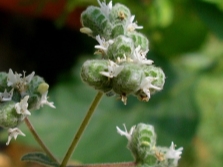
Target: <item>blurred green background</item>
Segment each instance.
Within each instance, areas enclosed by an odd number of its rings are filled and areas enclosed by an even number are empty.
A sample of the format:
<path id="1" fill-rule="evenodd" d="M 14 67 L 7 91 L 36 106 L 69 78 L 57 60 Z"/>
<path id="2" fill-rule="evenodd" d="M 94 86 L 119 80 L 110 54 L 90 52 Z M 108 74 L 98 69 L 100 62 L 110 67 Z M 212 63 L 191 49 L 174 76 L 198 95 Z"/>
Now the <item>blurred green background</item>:
<path id="1" fill-rule="evenodd" d="M 108 97 L 104 96 L 73 156 L 73 160 L 83 163 L 120 162 L 133 160 L 131 154 L 126 148 L 127 140 L 116 133 L 116 126 L 123 128 L 124 122 L 129 130 L 131 126 L 141 122 L 154 125 L 157 136 L 157 145 L 169 147 L 172 141 L 179 147 L 184 146 L 180 167 L 221 167 L 223 163 L 223 55 L 223 0 L 137 0 L 133 1 L 127 0 L 113 0 L 113 4 L 120 2 L 130 8 L 138 25 L 142 25 L 144 29 L 140 31 L 148 37 L 150 42 L 149 51 L 147 58 L 154 60 L 154 64 L 162 68 L 167 76 L 164 90 L 152 96 L 149 102 L 140 102 L 134 97 L 129 97 L 126 107 L 115 97 Z M 96 0 L 66 0 L 62 11 L 56 19 L 51 20 L 43 17 L 39 18 L 0 10 L 0 67 L 3 72 L 11 68 L 21 73 L 23 69 L 28 72 L 35 71 L 38 75 L 43 76 L 50 85 L 49 100 L 54 102 L 56 109 L 51 109 L 47 106 L 38 111 L 33 112 L 30 118 L 40 135 L 58 159 L 62 159 L 90 104 L 97 92 L 83 83 L 80 78 L 80 67 L 85 60 L 96 58 L 93 54 L 96 41 L 79 32 L 79 26 L 72 28 L 66 25 L 66 20 L 73 11 L 78 8 L 84 8 L 89 5 L 97 5 Z M 27 145 L 38 147 L 38 146 L 24 124 L 20 126 L 26 137 L 19 136 L 16 142 Z M 38 6 L 35 12 L 40 12 L 48 2 L 58 3 L 54 0 L 42 1 L 26 0 L 27 5 L 34 3 Z M 0 139 L 4 146 L 7 137 L 7 131 L 0 131 Z"/>

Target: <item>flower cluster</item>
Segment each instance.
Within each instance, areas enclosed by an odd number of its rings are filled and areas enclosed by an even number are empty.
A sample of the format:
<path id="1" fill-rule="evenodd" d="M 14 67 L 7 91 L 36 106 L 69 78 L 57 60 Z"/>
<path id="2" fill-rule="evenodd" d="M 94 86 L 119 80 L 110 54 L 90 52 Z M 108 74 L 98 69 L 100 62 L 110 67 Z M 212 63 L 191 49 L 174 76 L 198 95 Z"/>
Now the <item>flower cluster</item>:
<path id="1" fill-rule="evenodd" d="M 107 3 L 98 1 L 100 7 L 90 6 L 82 13 L 81 18 L 82 25 L 81 32 L 95 38 L 98 43 L 95 47 L 96 51 L 94 54 L 101 55 L 102 59 L 90 60 L 86 61 L 82 66 L 81 75 L 83 81 L 98 90 L 103 92 L 108 95 L 119 95 L 125 105 L 127 101 L 127 96 L 131 94 L 136 96 L 140 101 L 148 101 L 150 98 L 152 93 L 162 90 L 165 80 L 165 76 L 161 68 L 156 67 L 152 65 L 153 61 L 146 58 L 146 55 L 149 50 L 149 41 L 142 33 L 135 31 L 144 27 L 138 25 L 134 20 L 135 16 L 131 14 L 130 10 L 125 6 L 121 4 L 116 4 L 112 7 L 112 2 Z"/>
<path id="2" fill-rule="evenodd" d="M 9 145 L 10 141 L 12 138 L 16 139 L 18 135 L 26 136 L 17 126 L 27 117 L 31 115 L 31 110 L 35 110 L 40 108 L 45 104 L 53 108 L 55 108 L 52 102 L 47 102 L 47 96 L 49 85 L 40 77 L 35 75 L 34 71 L 29 76 L 25 76 L 25 71 L 22 77 L 22 74 L 14 73 L 10 68 L 8 73 L 2 72 L 0 74 L 0 126 L 4 128 L 8 129 L 8 134 L 9 132 L 8 139 L 6 145 Z"/>
<path id="3" fill-rule="evenodd" d="M 169 148 L 167 147 L 157 147 L 156 144 L 156 135 L 153 126 L 141 123 L 136 126 L 132 127 L 129 132 L 127 130 L 124 124 L 125 131 L 124 129 L 124 131 L 117 127 L 117 132 L 121 135 L 126 137 L 128 141 L 128 145 L 127 146 L 128 148 L 132 153 L 138 166 L 158 166 L 177 167 L 178 163 L 178 161 L 181 157 L 183 147 L 176 149 L 174 143 L 172 142 Z"/>

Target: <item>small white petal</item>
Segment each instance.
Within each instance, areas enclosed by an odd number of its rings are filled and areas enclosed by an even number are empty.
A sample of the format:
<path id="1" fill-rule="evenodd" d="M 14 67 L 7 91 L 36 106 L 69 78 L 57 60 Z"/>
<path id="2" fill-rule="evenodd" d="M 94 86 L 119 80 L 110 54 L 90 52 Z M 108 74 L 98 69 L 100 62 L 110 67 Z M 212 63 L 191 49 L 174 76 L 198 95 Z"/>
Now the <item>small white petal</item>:
<path id="1" fill-rule="evenodd" d="M 181 157 L 182 152 L 183 148 L 184 147 L 181 147 L 176 150 L 175 151 L 175 146 L 173 142 L 172 141 L 171 145 L 167 151 L 165 155 L 166 158 L 169 159 L 174 159 L 173 164 L 177 166 L 178 162 L 178 161 Z"/>
<path id="2" fill-rule="evenodd" d="M 24 97 L 20 102 L 15 104 L 15 108 L 17 113 L 20 114 L 21 114 L 25 116 L 31 115 L 31 114 L 28 109 L 28 102 L 29 96 L 28 95 Z"/>
<path id="3" fill-rule="evenodd" d="M 135 17 L 134 15 L 130 17 L 127 22 L 127 30 L 131 32 L 135 30 L 136 29 L 142 29 L 143 27 L 144 26 L 139 26 L 134 22 L 133 21 Z"/>
<path id="4" fill-rule="evenodd" d="M 9 134 L 7 143 L 5 144 L 8 145 L 9 145 L 10 142 L 13 137 L 16 141 L 17 136 L 20 135 L 25 136 L 25 135 L 21 130 L 16 127 L 17 128 L 9 128 L 8 131 Z"/>
<path id="5" fill-rule="evenodd" d="M 13 90 L 15 89 L 11 89 L 10 93 L 9 91 L 8 93 L 6 89 L 5 89 L 4 93 L 1 93 L 0 91 L 0 101 L 11 101 L 13 94 Z"/>
<path id="6" fill-rule="evenodd" d="M 47 98 L 48 91 L 44 93 L 43 93 L 40 100 L 38 106 L 37 104 L 37 109 L 39 109 L 39 108 L 44 106 L 42 105 L 47 105 L 51 107 L 52 108 L 57 108 L 55 107 L 53 102 L 50 102 L 47 100 L 48 96 Z"/>
<path id="7" fill-rule="evenodd" d="M 101 74 L 108 77 L 108 78 L 112 78 L 117 76 L 122 70 L 124 67 L 125 66 L 120 66 L 113 62 L 114 61 L 109 60 L 108 69 L 108 71 L 103 71 L 99 73 Z"/>
<path id="8" fill-rule="evenodd" d="M 135 126 L 131 127 L 130 131 L 128 132 L 126 128 L 125 124 L 123 124 L 124 128 L 125 131 L 123 131 L 118 127 L 116 126 L 117 131 L 121 136 L 125 136 L 128 140 L 129 142 L 131 139 L 132 134 L 135 129 Z"/>

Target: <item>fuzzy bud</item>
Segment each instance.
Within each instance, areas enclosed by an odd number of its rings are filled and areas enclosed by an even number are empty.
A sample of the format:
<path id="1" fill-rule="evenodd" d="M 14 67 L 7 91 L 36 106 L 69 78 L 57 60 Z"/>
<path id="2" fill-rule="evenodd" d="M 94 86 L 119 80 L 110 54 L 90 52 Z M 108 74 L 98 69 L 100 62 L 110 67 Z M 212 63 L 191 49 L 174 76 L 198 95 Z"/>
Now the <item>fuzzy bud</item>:
<path id="1" fill-rule="evenodd" d="M 81 76 L 83 81 L 94 88 L 103 92 L 108 92 L 112 89 L 111 84 L 111 80 L 105 76 L 101 74 L 101 72 L 106 71 L 108 71 L 108 61 L 104 60 L 87 60 L 83 65 L 81 69 Z"/>
<path id="2" fill-rule="evenodd" d="M 96 36 L 98 35 L 103 36 L 106 40 L 109 39 L 112 29 L 111 31 L 112 26 L 108 19 L 98 7 L 90 6 L 81 14 L 81 22 L 84 27 L 86 27 L 92 31 L 92 36 Z"/>
<path id="3" fill-rule="evenodd" d="M 24 115 L 17 113 L 16 108 L 15 109 L 16 102 L 12 101 L 8 101 L 6 102 L 0 103 L 0 127 L 7 128 L 12 128 L 18 126 L 23 120 L 25 118 Z"/>
<path id="4" fill-rule="evenodd" d="M 121 35 L 117 37 L 116 37 L 114 41 L 111 45 L 109 45 L 107 53 L 109 59 L 114 60 L 112 61 L 116 61 L 118 58 L 123 59 L 125 55 L 128 59 L 128 57 L 131 57 L 131 55 L 134 49 L 134 43 L 132 39 L 122 35 Z"/>

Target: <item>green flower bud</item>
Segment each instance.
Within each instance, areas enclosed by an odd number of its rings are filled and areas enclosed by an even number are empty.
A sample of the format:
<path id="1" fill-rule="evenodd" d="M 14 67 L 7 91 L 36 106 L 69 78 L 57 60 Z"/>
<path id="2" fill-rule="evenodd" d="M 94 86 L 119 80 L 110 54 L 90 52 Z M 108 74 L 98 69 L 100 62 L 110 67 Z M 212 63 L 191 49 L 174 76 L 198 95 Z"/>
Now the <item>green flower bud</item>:
<path id="1" fill-rule="evenodd" d="M 4 128 L 12 128 L 17 126 L 21 123 L 24 118 L 24 115 L 20 114 L 17 113 L 15 107 L 16 102 L 12 101 L 8 101 L 6 102 L 1 102 L 0 105 L 0 126 Z"/>
<path id="2" fill-rule="evenodd" d="M 120 35 L 124 35 L 125 33 L 125 29 L 123 25 L 124 24 L 118 23 L 120 24 L 115 24 L 112 29 L 111 38 L 113 39 Z"/>
<path id="3" fill-rule="evenodd" d="M 143 51 L 148 51 L 149 42 L 147 38 L 147 37 L 140 33 L 135 31 L 127 33 L 127 36 L 133 39 L 135 48 L 139 46 L 140 46 Z"/>
<path id="4" fill-rule="evenodd" d="M 109 18 L 112 24 L 123 23 L 121 24 L 125 25 L 126 21 L 130 16 L 131 18 L 131 13 L 129 9 L 125 6 L 121 4 L 117 3 L 117 4 L 114 5 L 116 6 L 113 6 L 109 16 Z"/>
<path id="5" fill-rule="evenodd" d="M 44 83 L 40 83 L 37 89 L 37 91 L 41 94 L 43 94 L 48 91 L 49 87 L 49 85 L 47 83 L 43 82 Z"/>
<path id="6" fill-rule="evenodd" d="M 95 37 L 97 35 L 104 37 L 107 41 L 110 37 L 112 29 L 112 25 L 110 23 L 107 18 L 100 9 L 100 8 L 93 6 L 89 6 L 83 13 L 82 11 L 81 18 L 81 22 L 83 26 L 88 28 L 92 31 L 92 35 Z"/>
<path id="7" fill-rule="evenodd" d="M 81 75 L 82 79 L 84 82 L 98 90 L 105 92 L 109 92 L 112 88 L 111 83 L 111 79 L 106 77 L 107 76 L 102 75 L 101 72 L 106 71 L 108 71 L 108 61 L 106 60 L 87 60 L 83 65 L 81 69 Z"/>
<path id="8" fill-rule="evenodd" d="M 129 94 L 135 93 L 138 89 L 139 90 L 141 82 L 144 77 L 144 74 L 142 70 L 140 65 L 131 63 L 125 63 L 121 66 L 123 66 L 123 68 L 121 72 L 116 76 L 118 77 L 113 78 L 112 83 L 114 92 L 121 95 L 123 101 L 125 105 L 126 103 L 126 96 Z"/>
<path id="9" fill-rule="evenodd" d="M 128 144 L 128 147 L 131 151 L 135 158 L 137 164 L 138 163 L 144 164 L 144 163 L 148 164 L 148 161 L 150 165 L 154 164 L 156 161 L 156 159 L 154 155 L 154 150 L 156 143 L 156 135 L 153 126 L 141 123 L 135 127 L 135 128 L 132 134 L 131 139 Z"/>
<path id="10" fill-rule="evenodd" d="M 126 57 L 125 56 L 128 58 L 132 56 L 131 55 L 134 49 L 134 43 L 132 39 L 122 35 L 119 36 L 115 38 L 113 43 L 110 45 L 109 46 L 107 52 L 108 58 L 114 61 L 117 61 L 118 58 L 122 59 Z"/>
<path id="11" fill-rule="evenodd" d="M 162 69 L 158 67 L 152 66 L 144 66 L 143 69 L 144 73 L 146 77 L 151 77 L 156 78 L 152 81 L 152 85 L 153 85 L 160 88 L 161 89 L 162 89 L 165 82 L 165 75 Z M 157 90 L 153 88 L 149 89 L 151 90 L 151 93 L 155 93 Z"/>

